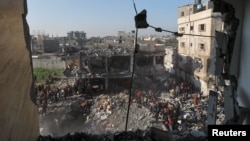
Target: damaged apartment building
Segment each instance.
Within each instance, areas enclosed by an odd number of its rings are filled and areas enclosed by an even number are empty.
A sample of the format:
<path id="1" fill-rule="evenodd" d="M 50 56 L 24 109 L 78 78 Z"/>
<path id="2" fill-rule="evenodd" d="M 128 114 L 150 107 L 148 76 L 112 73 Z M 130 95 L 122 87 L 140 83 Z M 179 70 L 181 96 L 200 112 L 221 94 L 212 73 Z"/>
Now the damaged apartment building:
<path id="1" fill-rule="evenodd" d="M 221 13 L 217 12 L 213 12 L 213 8 L 214 6 L 212 1 L 208 1 L 204 3 L 201 3 L 201 0 L 196 0 L 194 4 L 186 5 L 178 8 L 178 32 L 184 35 L 178 38 L 178 56 L 177 63 L 178 63 L 176 71 L 177 75 L 187 81 L 191 82 L 205 94 L 208 94 L 209 90 L 214 90 L 216 86 L 216 82 L 218 78 L 215 75 L 215 62 L 214 58 L 216 57 L 215 49 L 216 51 L 216 41 L 215 37 L 216 31 L 223 31 L 223 24 L 222 17 Z"/>

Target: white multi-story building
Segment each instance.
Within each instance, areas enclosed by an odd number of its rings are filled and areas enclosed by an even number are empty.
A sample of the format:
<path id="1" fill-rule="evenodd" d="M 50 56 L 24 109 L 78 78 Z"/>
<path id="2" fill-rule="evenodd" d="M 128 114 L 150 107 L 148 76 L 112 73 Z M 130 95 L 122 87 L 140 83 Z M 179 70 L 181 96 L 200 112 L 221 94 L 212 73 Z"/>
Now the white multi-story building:
<path id="1" fill-rule="evenodd" d="M 184 79 L 193 83 L 196 87 L 201 89 L 206 95 L 210 87 L 209 82 L 214 78 L 213 74 L 214 66 L 211 60 L 214 58 L 215 42 L 215 31 L 223 31 L 223 24 L 221 16 L 221 13 L 217 13 L 213 12 L 213 2 L 209 1 L 201 4 L 201 0 L 197 0 L 194 4 L 186 5 L 178 8 L 178 32 L 185 35 L 178 37 L 178 52 L 177 63 L 178 65 L 177 74 Z"/>

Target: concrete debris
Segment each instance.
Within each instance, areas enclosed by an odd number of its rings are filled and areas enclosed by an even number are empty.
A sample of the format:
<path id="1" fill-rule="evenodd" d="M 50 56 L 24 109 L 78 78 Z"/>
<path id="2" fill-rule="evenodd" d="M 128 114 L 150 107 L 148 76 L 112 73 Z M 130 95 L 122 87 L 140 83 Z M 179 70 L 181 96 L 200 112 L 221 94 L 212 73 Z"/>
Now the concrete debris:
<path id="1" fill-rule="evenodd" d="M 125 136 L 128 140 L 155 141 L 167 140 L 163 138 L 169 137 L 169 141 L 176 140 L 206 140 L 206 129 L 208 96 L 201 95 L 196 98 L 198 91 L 184 90 L 182 89 L 186 87 L 192 87 L 187 84 L 182 82 L 178 82 L 172 77 L 161 78 L 157 77 L 146 77 L 147 81 L 143 81 L 146 83 L 150 80 L 151 85 L 137 84 L 140 86 L 135 88 L 133 91 L 128 119 L 126 118 L 127 116 L 129 93 L 128 89 L 124 89 L 124 91 L 114 92 L 107 92 L 95 95 L 86 93 L 82 94 L 70 94 L 65 97 L 64 96 L 60 97 L 56 100 L 53 98 L 47 100 L 47 106 L 45 112 L 43 106 L 40 107 L 40 136 L 38 141 L 67 140 L 73 140 L 88 141 L 92 140 L 109 141 L 120 141 L 125 139 Z M 222 104 L 218 104 L 217 109 L 217 117 L 216 123 L 221 124 L 225 118 Z M 180 91 L 175 88 L 176 84 L 180 86 Z M 67 86 L 67 84 L 60 83 L 61 86 Z M 45 100 L 40 100 L 42 106 Z M 124 131 L 127 123 L 127 132 Z"/>

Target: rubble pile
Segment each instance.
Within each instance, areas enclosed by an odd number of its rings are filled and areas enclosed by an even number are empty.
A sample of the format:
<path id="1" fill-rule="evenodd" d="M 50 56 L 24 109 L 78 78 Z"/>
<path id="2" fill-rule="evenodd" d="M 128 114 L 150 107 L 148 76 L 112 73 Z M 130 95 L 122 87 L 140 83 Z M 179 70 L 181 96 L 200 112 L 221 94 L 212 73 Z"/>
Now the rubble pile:
<path id="1" fill-rule="evenodd" d="M 84 123 L 94 126 L 98 125 L 99 129 L 99 130 L 94 129 L 96 130 L 89 131 L 90 129 L 86 132 L 98 134 L 106 132 L 114 132 L 121 131 L 125 129 L 126 118 L 127 114 L 128 102 L 126 102 L 126 98 L 129 96 L 122 93 L 120 93 L 120 94 L 112 96 L 106 95 L 101 95 L 96 98 L 95 97 L 96 101 L 92 108 L 92 112 L 89 114 L 87 119 Z M 151 114 L 150 113 L 148 109 L 144 108 L 145 107 L 138 108 L 136 103 L 132 103 L 130 106 L 130 112 L 128 122 L 128 129 L 129 131 L 133 131 L 140 128 L 144 130 L 151 126 L 150 120 L 151 122 L 153 119 L 153 115 Z M 99 108 L 101 104 L 105 104 L 106 102 L 110 103 L 111 108 L 109 109 L 111 110 L 105 110 L 105 108 L 101 109 Z"/>
<path id="2" fill-rule="evenodd" d="M 128 120 L 127 119 L 128 102 L 129 94 L 128 90 L 121 91 L 117 93 L 109 92 L 106 93 L 93 95 L 89 94 L 78 94 L 70 96 L 63 100 L 55 102 L 49 102 L 46 115 L 41 114 L 40 121 L 40 134 L 39 141 L 48 140 L 81 140 L 85 141 L 92 140 L 111 141 L 122 140 L 126 134 L 129 140 L 139 140 L 148 141 L 153 140 L 160 141 L 160 139 L 153 139 L 152 129 L 157 130 L 156 134 L 164 133 L 165 136 L 171 134 L 171 140 L 206 140 L 206 128 L 208 96 L 200 95 L 197 99 L 197 93 L 190 93 L 185 96 L 173 94 L 172 90 L 165 90 L 166 85 L 164 85 L 167 81 L 165 78 L 156 80 L 156 81 L 147 76 L 147 80 L 155 84 L 159 87 L 151 87 L 153 95 L 159 105 L 165 104 L 173 108 L 173 120 L 174 122 L 172 131 L 165 125 L 158 108 L 154 113 L 154 105 L 153 107 L 149 101 L 146 105 L 143 101 L 138 100 L 135 94 L 133 93 L 130 108 Z M 223 104 L 219 103 L 217 107 L 217 124 L 221 124 L 224 118 Z M 143 88 L 142 93 L 144 94 L 148 92 Z M 124 131 L 126 126 L 126 122 L 127 120 L 127 132 Z M 222 97 L 218 97 L 221 102 Z"/>
<path id="3" fill-rule="evenodd" d="M 68 129 L 68 133 L 73 131 L 68 127 L 77 122 L 78 122 L 82 125 L 78 131 L 82 131 L 86 133 L 99 134 L 112 133 L 122 131 L 125 129 L 126 117 L 127 116 L 128 100 L 127 102 L 128 95 L 124 95 L 124 93 L 119 93 L 121 94 L 111 96 L 102 94 L 94 97 L 90 99 L 87 99 L 82 96 L 72 96 L 61 102 L 48 104 L 47 115 L 40 117 L 41 125 L 41 134 L 44 135 L 54 133 L 53 136 L 63 135 L 67 133 L 64 129 L 64 127 Z M 155 114 L 151 113 L 149 109 L 145 107 L 133 102 L 130 106 L 130 111 L 128 121 L 128 131 L 134 131 L 138 129 L 145 130 L 149 129 L 151 127 L 157 127 L 162 128 L 162 122 L 155 122 Z M 80 110 L 82 109 L 81 104 L 84 100 L 91 101 L 92 105 L 91 105 L 89 113 L 83 112 Z M 104 103 L 110 103 L 110 109 L 108 110 L 102 109 Z M 53 124 L 52 129 L 45 129 L 44 125 Z M 57 130 L 51 131 L 58 126 Z"/>

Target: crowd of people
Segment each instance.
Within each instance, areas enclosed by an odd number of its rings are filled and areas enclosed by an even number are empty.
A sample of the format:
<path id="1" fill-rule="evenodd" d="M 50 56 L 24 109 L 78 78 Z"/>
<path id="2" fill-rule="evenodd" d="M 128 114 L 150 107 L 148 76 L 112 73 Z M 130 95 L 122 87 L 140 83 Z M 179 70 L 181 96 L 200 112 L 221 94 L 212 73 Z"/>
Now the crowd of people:
<path id="1" fill-rule="evenodd" d="M 169 96 L 173 100 L 177 98 L 180 102 L 174 105 L 174 101 L 167 101 L 162 99 L 154 93 L 158 90 L 156 89 L 147 89 L 149 90 L 136 89 L 134 93 L 134 102 L 138 103 L 139 106 L 143 106 L 149 108 L 150 112 L 154 115 L 157 121 L 162 121 L 166 128 L 170 131 L 172 131 L 177 120 L 179 109 L 180 107 L 179 103 L 181 103 L 183 103 L 191 99 L 193 107 L 194 106 L 198 106 L 200 100 L 202 96 L 202 92 L 198 89 L 197 89 L 190 83 L 184 82 L 186 81 L 179 80 L 173 77 L 169 77 L 164 83 L 164 89 Z M 201 121 L 202 113 L 202 109 L 198 107 L 197 109 L 196 116 L 197 122 Z"/>
<path id="2" fill-rule="evenodd" d="M 174 126 L 177 121 L 179 106 L 174 104 L 173 101 L 166 101 L 161 99 L 156 93 L 156 89 L 152 87 L 147 89 L 143 89 L 139 88 L 134 91 L 132 96 L 133 102 L 137 103 L 138 106 L 142 106 L 147 107 L 150 111 L 155 117 L 157 121 L 162 121 L 166 128 L 170 131 L 174 130 Z M 79 87 L 76 82 L 72 85 L 68 84 L 62 87 L 57 87 L 51 84 L 41 84 L 36 86 L 35 88 L 37 96 L 37 103 L 39 107 L 42 107 L 42 114 L 46 114 L 48 105 L 48 102 L 58 102 L 67 99 L 67 97 L 75 95 L 79 95 Z M 193 99 L 193 105 L 195 106 L 199 104 L 199 100 L 202 96 L 202 92 L 198 90 L 190 83 L 180 80 L 176 79 L 173 77 L 169 77 L 164 83 L 164 89 L 170 97 L 179 99 L 181 103 L 185 102 L 187 100 Z M 111 113 L 111 102 L 105 101 L 100 105 L 99 110 L 105 110 Z M 202 114 L 201 109 L 198 108 L 197 113 L 197 122 L 201 119 Z M 128 96 L 129 90 L 125 88 L 124 96 Z M 128 103 L 128 97 L 127 97 L 124 103 Z M 80 104 L 82 104 L 84 108 L 84 102 Z"/>
<path id="3" fill-rule="evenodd" d="M 42 107 L 42 113 L 45 114 L 46 114 L 48 103 L 49 102 L 58 102 L 64 100 L 69 96 L 71 96 L 75 94 L 77 94 L 77 92 L 74 88 L 73 86 L 69 85 L 69 84 L 64 87 L 61 87 L 61 88 L 49 85 L 40 84 L 35 87 L 35 92 L 37 96 L 37 105 L 40 107 Z"/>

